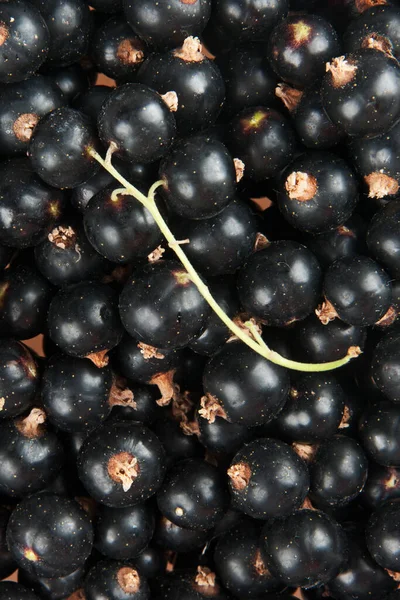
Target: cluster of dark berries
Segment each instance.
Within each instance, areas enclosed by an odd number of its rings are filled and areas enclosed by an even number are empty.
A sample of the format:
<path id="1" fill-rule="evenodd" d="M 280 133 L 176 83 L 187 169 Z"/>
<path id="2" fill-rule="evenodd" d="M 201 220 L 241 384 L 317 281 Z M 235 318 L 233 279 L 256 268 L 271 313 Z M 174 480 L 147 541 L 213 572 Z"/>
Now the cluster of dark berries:
<path id="1" fill-rule="evenodd" d="M 0 600 L 290 600 L 400 600 L 400 51 L 400 7 L 391 0 L 0 0 L 0 580 L 18 570 L 18 581 L 0 581 Z M 99 73 L 116 85 L 96 85 Z M 36 352 L 31 340 L 40 335 L 42 351 Z"/>

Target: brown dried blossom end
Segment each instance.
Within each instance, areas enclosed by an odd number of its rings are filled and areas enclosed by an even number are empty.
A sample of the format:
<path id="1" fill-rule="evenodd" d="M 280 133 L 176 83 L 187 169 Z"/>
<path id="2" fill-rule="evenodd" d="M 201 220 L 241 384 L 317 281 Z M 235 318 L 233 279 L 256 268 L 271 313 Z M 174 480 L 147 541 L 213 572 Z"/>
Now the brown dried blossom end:
<path id="1" fill-rule="evenodd" d="M 197 566 L 197 573 L 195 577 L 195 584 L 200 588 L 202 593 L 206 595 L 209 595 L 216 591 L 216 574 L 209 569 L 208 567 L 204 566 Z"/>
<path id="2" fill-rule="evenodd" d="M 76 590 L 73 594 L 69 596 L 67 600 L 86 600 L 86 597 L 83 588 L 79 588 L 81 589 Z"/>
<path id="3" fill-rule="evenodd" d="M 303 95 L 303 91 L 294 88 L 285 83 L 279 83 L 275 89 L 275 95 L 280 99 L 281 99 L 286 108 L 291 112 L 294 112 L 300 102 Z"/>
<path id="4" fill-rule="evenodd" d="M 162 257 L 165 252 L 165 250 L 160 244 L 158 247 L 149 254 L 147 258 L 150 263 L 153 263 L 159 261 Z"/>
<path id="5" fill-rule="evenodd" d="M 327 325 L 328 323 L 332 321 L 336 318 L 338 318 L 338 314 L 333 306 L 330 301 L 325 300 L 315 311 L 315 313 L 318 318 L 323 325 Z"/>
<path id="6" fill-rule="evenodd" d="M 140 471 L 137 459 L 131 454 L 127 452 L 122 452 L 112 456 L 108 461 L 107 470 L 111 479 L 117 483 L 121 484 L 124 492 L 128 492 L 137 476 L 138 476 Z"/>
<path id="7" fill-rule="evenodd" d="M 379 172 L 374 172 L 364 177 L 365 182 L 369 188 L 368 197 L 371 198 L 381 199 L 387 196 L 394 195 L 398 193 L 400 187 L 397 180 L 383 173 Z"/>
<path id="8" fill-rule="evenodd" d="M 174 56 L 186 62 L 202 62 L 206 57 L 203 53 L 202 45 L 198 37 L 188 36 L 184 41 L 181 47 L 177 49 L 173 52 Z"/>
<path id="9" fill-rule="evenodd" d="M 256 238 L 254 246 L 254 252 L 257 252 L 264 249 L 270 245 L 270 242 L 267 237 L 263 234 L 259 232 L 258 232 L 256 236 Z"/>
<path id="10" fill-rule="evenodd" d="M 126 594 L 135 594 L 139 591 L 140 587 L 140 577 L 137 571 L 130 567 L 123 567 L 118 570 L 117 575 L 117 580 L 120 587 Z"/>
<path id="11" fill-rule="evenodd" d="M 344 225 L 342 225 L 338 227 L 337 230 L 340 235 L 354 238 L 355 236 L 354 232 L 348 228 Z"/>
<path id="12" fill-rule="evenodd" d="M 326 63 L 326 71 L 331 73 L 332 84 L 334 88 L 338 88 L 343 87 L 349 83 L 354 79 L 357 69 L 356 65 L 351 63 L 347 60 L 345 56 L 335 57 L 331 62 Z"/>
<path id="13" fill-rule="evenodd" d="M 97 352 L 88 354 L 86 358 L 92 361 L 95 366 L 99 368 L 102 368 L 108 365 L 109 362 L 108 349 Z"/>
<path id="14" fill-rule="evenodd" d="M 255 570 L 259 576 L 266 576 L 270 573 L 266 566 L 261 556 L 260 550 L 258 549 L 257 549 L 255 557 L 254 566 Z"/>
<path id="15" fill-rule="evenodd" d="M 315 510 L 314 506 L 312 505 L 311 501 L 308 496 L 304 499 L 304 500 L 300 508 L 303 509 L 311 510 Z"/>
<path id="16" fill-rule="evenodd" d="M 164 359 L 165 355 L 160 352 L 157 348 L 147 344 L 140 342 L 136 345 L 139 349 L 145 360 L 152 359 L 152 358 L 159 359 Z"/>
<path id="17" fill-rule="evenodd" d="M 395 581 L 400 583 L 400 572 L 393 571 L 388 569 L 385 569 L 389 576 Z"/>
<path id="18" fill-rule="evenodd" d="M 5 23 L 4 22 L 0 22 L 0 48 L 5 43 L 8 38 L 10 34 L 9 29 Z"/>
<path id="19" fill-rule="evenodd" d="M 398 312 L 394 306 L 390 306 L 388 310 L 386 312 L 375 324 L 377 326 L 384 328 L 389 326 L 393 324 L 398 316 Z"/>
<path id="20" fill-rule="evenodd" d="M 240 328 L 244 332 L 248 335 L 252 335 L 246 323 L 251 323 L 252 325 L 259 335 L 262 335 L 262 329 L 261 322 L 253 317 L 249 318 L 248 313 L 240 313 L 232 319 L 236 326 Z M 232 334 L 226 342 L 230 342 L 238 339 L 236 335 Z"/>
<path id="21" fill-rule="evenodd" d="M 301 202 L 309 201 L 313 199 L 317 191 L 317 181 L 315 177 L 307 173 L 301 172 L 292 172 L 287 178 L 285 184 L 285 188 L 288 193 L 289 198 Z"/>
<path id="22" fill-rule="evenodd" d="M 343 415 L 340 423 L 338 427 L 340 429 L 344 429 L 349 427 L 350 426 L 349 422 L 351 418 L 351 414 L 348 406 L 346 405 L 345 404 L 343 411 Z"/>
<path id="23" fill-rule="evenodd" d="M 40 437 L 44 433 L 45 429 L 43 426 L 46 420 L 46 413 L 42 409 L 38 408 L 33 408 L 30 412 L 28 416 L 22 419 L 17 420 L 16 427 L 23 436 L 27 438 L 32 439 Z"/>
<path id="24" fill-rule="evenodd" d="M 39 555 L 30 547 L 25 547 L 23 553 L 24 557 L 31 562 L 38 562 L 40 559 Z"/>
<path id="25" fill-rule="evenodd" d="M 134 395 L 131 389 L 127 387 L 126 382 L 123 378 L 119 377 L 115 377 L 110 391 L 108 402 L 111 407 L 116 406 L 122 406 L 129 407 L 135 409 L 137 408 L 137 404 L 134 399 Z"/>
<path id="26" fill-rule="evenodd" d="M 194 435 L 199 436 L 200 434 L 200 430 L 198 422 L 195 420 L 190 421 L 186 419 L 187 420 L 183 419 L 180 423 L 180 427 L 185 435 L 189 436 Z"/>
<path id="27" fill-rule="evenodd" d="M 245 168 L 245 164 L 242 160 L 238 158 L 234 158 L 233 160 L 234 164 L 236 179 L 236 183 L 240 182 L 244 175 Z"/>
<path id="28" fill-rule="evenodd" d="M 144 54 L 142 49 L 137 44 L 137 40 L 133 39 L 124 39 L 119 45 L 117 51 L 117 56 L 120 62 L 125 65 L 136 65 L 141 63 L 144 59 Z"/>
<path id="29" fill-rule="evenodd" d="M 238 463 L 233 465 L 226 471 L 231 481 L 232 487 L 236 490 L 241 491 L 245 489 L 248 485 L 251 477 L 251 469 L 248 464 L 243 462 Z"/>
<path id="30" fill-rule="evenodd" d="M 208 394 L 201 398 L 200 403 L 201 407 L 198 412 L 199 416 L 205 419 L 210 423 L 214 423 L 217 417 L 227 420 L 227 415 L 225 411 L 221 405 L 216 397 Z"/>
<path id="31" fill-rule="evenodd" d="M 161 398 L 156 401 L 159 406 L 166 406 L 170 404 L 171 400 L 175 397 L 176 393 L 176 386 L 174 380 L 175 369 L 173 369 L 164 373 L 160 373 L 152 377 L 149 384 L 157 385 L 161 394 Z"/>
<path id="32" fill-rule="evenodd" d="M 0 410 L 1 412 L 4 408 L 5 404 L 5 399 L 6 398 L 2 397 L 0 399 Z"/>
<path id="33" fill-rule="evenodd" d="M 76 232 L 70 226 L 66 227 L 59 226 L 53 229 L 48 235 L 48 240 L 57 247 L 64 250 L 74 247 L 77 252 L 81 251 L 80 250 L 79 246 L 76 242 Z"/>
<path id="34" fill-rule="evenodd" d="M 355 0 L 355 6 L 356 10 L 360 13 L 362 13 L 370 8 L 374 7 L 379 6 L 387 5 L 388 4 L 387 0 Z"/>
<path id="35" fill-rule="evenodd" d="M 354 358 L 356 358 L 362 354 L 362 351 L 360 347 L 358 346 L 350 346 L 347 353 L 347 357 Z"/>
<path id="36" fill-rule="evenodd" d="M 23 113 L 14 121 L 13 126 L 13 131 L 15 135 L 18 140 L 25 143 L 30 141 L 34 130 L 39 120 L 39 115 L 32 113 Z"/>
<path id="37" fill-rule="evenodd" d="M 389 58 L 394 58 L 392 51 L 393 47 L 389 39 L 385 36 L 380 35 L 376 33 L 372 33 L 364 38 L 361 45 L 361 48 L 366 49 L 373 49 L 381 52 Z"/>
<path id="38" fill-rule="evenodd" d="M 292 445 L 293 450 L 298 454 L 298 456 L 307 462 L 311 462 L 316 454 L 318 448 L 318 444 L 309 445 L 311 444 L 305 444 L 293 442 Z"/>
<path id="39" fill-rule="evenodd" d="M 169 91 L 164 94 L 161 94 L 161 97 L 164 102 L 168 107 L 171 113 L 172 112 L 176 112 L 178 109 L 178 97 L 175 91 Z"/>

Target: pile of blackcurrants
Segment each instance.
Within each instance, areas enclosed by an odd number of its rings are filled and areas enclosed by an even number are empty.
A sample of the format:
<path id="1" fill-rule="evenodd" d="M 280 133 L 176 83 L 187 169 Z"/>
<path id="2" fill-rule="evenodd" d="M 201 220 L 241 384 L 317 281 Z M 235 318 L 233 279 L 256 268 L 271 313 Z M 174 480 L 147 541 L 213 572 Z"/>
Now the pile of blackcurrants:
<path id="1" fill-rule="evenodd" d="M 400 7 L 392 0 L 0 0 L 0 579 L 18 570 L 18 581 L 0 581 L 0 600 L 287 600 L 296 596 L 308 600 L 400 600 L 400 47 Z M 36 353 L 30 340 L 41 335 L 44 352 Z M 96 85 L 99 73 L 111 78 L 117 85 Z"/>

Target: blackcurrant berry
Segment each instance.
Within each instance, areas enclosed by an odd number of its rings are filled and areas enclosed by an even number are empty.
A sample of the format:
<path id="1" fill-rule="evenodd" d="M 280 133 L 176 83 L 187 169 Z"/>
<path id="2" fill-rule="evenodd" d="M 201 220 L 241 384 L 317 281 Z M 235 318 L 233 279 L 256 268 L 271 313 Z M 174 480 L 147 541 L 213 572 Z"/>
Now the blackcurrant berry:
<path id="1" fill-rule="evenodd" d="M 371 516 L 366 528 L 366 541 L 368 549 L 375 561 L 382 567 L 391 571 L 400 572 L 400 548 L 397 542 L 400 532 L 400 499 L 395 499 L 387 502 L 378 508 Z"/>
<path id="2" fill-rule="evenodd" d="M 383 466 L 389 466 L 400 467 L 400 405 L 387 401 L 382 401 L 371 407 L 364 414 L 360 422 L 359 430 L 360 440 L 366 453 L 370 459 Z"/>
<path id="3" fill-rule="evenodd" d="M 5 338 L 0 340 L 0 418 L 7 418 L 14 417 L 26 411 L 32 404 L 38 389 L 39 379 L 39 371 L 38 366 L 33 356 L 27 346 L 17 341 Z"/>
<path id="4" fill-rule="evenodd" d="M 109 600 L 147 600 L 150 596 L 150 591 L 146 579 L 137 571 L 132 562 L 125 562 L 106 560 L 97 563 L 89 572 L 84 583 L 84 598 L 87 600 L 101 600 L 106 597 Z"/>
<path id="5" fill-rule="evenodd" d="M 399 332 L 395 332 L 386 334 L 375 348 L 371 365 L 371 375 L 374 382 L 381 392 L 392 401 L 400 403 L 400 374 L 399 370 L 400 364 L 400 337 Z"/>

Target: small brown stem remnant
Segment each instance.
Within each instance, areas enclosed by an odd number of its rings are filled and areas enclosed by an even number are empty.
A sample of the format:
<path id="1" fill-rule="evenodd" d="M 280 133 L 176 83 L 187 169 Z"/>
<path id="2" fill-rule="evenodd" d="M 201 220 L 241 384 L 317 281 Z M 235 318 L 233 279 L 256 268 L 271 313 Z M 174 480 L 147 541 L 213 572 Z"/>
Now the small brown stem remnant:
<path id="1" fill-rule="evenodd" d="M 368 197 L 371 198 L 381 199 L 387 196 L 394 195 L 399 191 L 399 184 L 397 180 L 381 172 L 374 172 L 364 177 L 365 182 L 369 188 Z"/>
<path id="2" fill-rule="evenodd" d="M 189 36 L 189 37 L 185 39 L 181 48 L 176 49 L 173 53 L 175 57 L 180 59 L 186 62 L 202 62 L 206 58 L 202 50 L 202 45 L 198 37 Z"/>
<path id="3" fill-rule="evenodd" d="M 195 420 L 190 421 L 186 418 L 180 422 L 180 427 L 185 435 L 189 436 L 194 435 L 199 436 L 200 434 L 200 429 L 197 421 Z"/>
<path id="4" fill-rule="evenodd" d="M 111 407 L 116 406 L 122 406 L 129 407 L 135 409 L 137 408 L 137 404 L 134 400 L 134 395 L 131 389 L 127 387 L 126 382 L 122 377 L 116 376 L 113 381 L 109 396 L 108 402 Z"/>
<path id="5" fill-rule="evenodd" d="M 390 41 L 386 36 L 380 35 L 376 33 L 372 33 L 371 35 L 366 36 L 362 42 L 361 47 L 367 49 L 373 49 L 381 52 L 390 58 L 394 58 L 392 51 L 393 49 L 392 43 Z"/>
<path id="6" fill-rule="evenodd" d="M 178 506 L 178 508 L 177 506 L 174 512 L 175 512 L 175 513 L 178 517 L 182 517 L 184 513 L 184 512 L 183 508 Z"/>
<path id="7" fill-rule="evenodd" d="M 208 567 L 204 566 L 197 566 L 197 573 L 195 577 L 195 582 L 198 586 L 202 588 L 206 588 L 215 587 L 216 574 L 209 569 Z"/>
<path id="8" fill-rule="evenodd" d="M 99 368 L 102 368 L 108 365 L 109 361 L 109 358 L 107 354 L 108 352 L 108 348 L 107 350 L 103 350 L 98 352 L 87 354 L 86 358 L 92 361 L 95 366 Z"/>
<path id="9" fill-rule="evenodd" d="M 333 87 L 336 88 L 343 87 L 352 81 L 354 77 L 357 70 L 357 66 L 348 62 L 345 56 L 335 57 L 331 62 L 326 63 L 326 72 L 331 72 L 331 78 Z"/>
<path id="10" fill-rule="evenodd" d="M 127 594 L 135 594 L 139 591 L 140 587 L 140 577 L 138 573 L 134 568 L 130 567 L 123 567 L 118 570 L 117 575 L 117 580 L 119 585 L 123 591 Z"/>
<path id="11" fill-rule="evenodd" d="M 389 490 L 395 488 L 400 485 L 399 472 L 397 468 L 393 467 L 389 469 L 389 476 L 384 485 L 385 489 Z"/>
<path id="12" fill-rule="evenodd" d="M 86 600 L 86 597 L 83 588 L 79 588 L 81 589 L 76 590 L 73 594 L 69 596 L 67 600 Z"/>
<path id="13" fill-rule="evenodd" d="M 400 582 L 400 572 L 393 571 L 388 569 L 385 569 L 388 574 L 394 581 L 399 582 Z"/>
<path id="14" fill-rule="evenodd" d="M 236 182 L 240 182 L 244 175 L 245 168 L 245 164 L 242 160 L 238 158 L 233 159 L 236 177 Z"/>
<path id="15" fill-rule="evenodd" d="M 323 325 L 327 325 L 328 323 L 332 321 L 336 318 L 338 318 L 338 314 L 332 304 L 326 299 L 315 311 L 316 315 Z"/>
<path id="16" fill-rule="evenodd" d="M 121 63 L 125 65 L 136 65 L 141 63 L 144 59 L 144 55 L 143 51 L 135 39 L 124 39 L 119 45 L 117 51 L 117 56 Z"/>
<path id="17" fill-rule="evenodd" d="M 170 112 L 176 112 L 178 109 L 178 97 L 175 91 L 169 91 L 164 94 L 161 95 L 161 97 L 170 110 Z"/>
<path id="18" fill-rule="evenodd" d="M 232 487 L 236 490 L 240 491 L 244 489 L 248 486 L 251 476 L 251 470 L 249 464 L 242 462 L 233 465 L 226 471 L 232 483 Z"/>
<path id="19" fill-rule="evenodd" d="M 254 252 L 257 252 L 264 249 L 270 245 L 270 243 L 266 236 L 263 234 L 258 232 L 256 236 L 256 238 L 254 246 Z"/>
<path id="20" fill-rule="evenodd" d="M 310 500 L 308 496 L 307 496 L 303 502 L 302 506 L 301 504 L 301 509 L 315 510 L 315 509 Z"/>
<path id="21" fill-rule="evenodd" d="M 279 83 L 275 89 L 275 95 L 281 100 L 290 113 L 295 111 L 303 95 L 303 92 L 292 87 L 285 83 Z"/>
<path id="22" fill-rule="evenodd" d="M 147 258 L 150 263 L 156 262 L 160 260 L 165 252 L 165 250 L 160 244 L 158 247 L 149 254 Z"/>
<path id="23" fill-rule="evenodd" d="M 7 26 L 4 22 L 0 22 L 0 47 L 3 46 L 3 45 L 8 38 L 10 34 L 9 32 L 9 28 Z"/>
<path id="24" fill-rule="evenodd" d="M 76 232 L 70 226 L 66 227 L 59 226 L 53 229 L 48 235 L 48 240 L 57 247 L 64 250 L 74 247 L 77 252 L 81 252 L 78 244 L 76 244 Z"/>
<path id="25" fill-rule="evenodd" d="M 200 403 L 201 407 L 198 412 L 199 416 L 206 419 L 210 424 L 214 423 L 217 417 L 223 418 L 227 421 L 227 415 L 225 411 L 219 402 L 217 398 L 209 394 L 207 394 L 201 398 Z"/>
<path id="26" fill-rule="evenodd" d="M 140 471 L 137 459 L 131 454 L 127 452 L 121 452 L 114 455 L 109 459 L 107 469 L 109 475 L 113 481 L 122 485 L 124 492 L 128 492 L 137 476 L 138 476 Z"/>
<path id="27" fill-rule="evenodd" d="M 260 550 L 258 549 L 257 549 L 255 557 L 254 566 L 255 570 L 259 576 L 266 576 L 270 573 L 266 566 L 261 556 Z"/>
<path id="28" fill-rule="evenodd" d="M 39 560 L 39 555 L 30 547 L 25 547 L 23 553 L 25 558 L 30 561 L 33 562 L 38 562 Z"/>
<path id="29" fill-rule="evenodd" d="M 347 353 L 347 356 L 351 358 L 357 358 L 362 352 L 361 348 L 358 346 L 350 346 Z"/>
<path id="30" fill-rule="evenodd" d="M 16 426 L 18 430 L 21 434 L 27 438 L 32 439 L 40 437 L 44 433 L 44 429 L 43 425 L 46 420 L 46 414 L 42 409 L 38 408 L 33 408 L 27 417 L 20 419 L 16 422 Z"/>
<path id="31" fill-rule="evenodd" d="M 359 13 L 363 13 L 366 10 L 373 7 L 377 6 L 386 5 L 388 4 L 387 0 L 355 0 L 355 5 L 356 9 Z"/>
<path id="32" fill-rule="evenodd" d="M 317 191 L 317 179 L 308 173 L 300 172 L 292 172 L 287 178 L 285 184 L 285 188 L 288 193 L 290 199 L 299 200 L 297 201 L 303 202 L 311 200 L 315 195 Z"/>
<path id="33" fill-rule="evenodd" d="M 1 412 L 4 408 L 5 403 L 5 399 L 6 398 L 2 397 L 0 399 L 0 410 Z"/>
<path id="34" fill-rule="evenodd" d="M 340 429 L 344 429 L 349 427 L 350 426 L 349 422 L 351 418 L 351 414 L 349 409 L 347 405 L 344 406 L 343 415 L 341 421 L 338 427 Z"/>
<path id="35" fill-rule="evenodd" d="M 169 405 L 171 401 L 175 396 L 177 392 L 176 387 L 174 380 L 175 369 L 173 369 L 164 373 L 160 373 L 152 377 L 149 384 L 157 385 L 161 394 L 161 398 L 156 401 L 159 406 L 165 406 Z"/>
<path id="36" fill-rule="evenodd" d="M 251 328 L 255 331 L 261 336 L 262 334 L 262 327 L 259 321 L 252 317 L 250 319 L 246 313 L 241 313 L 237 315 L 233 318 L 233 323 L 248 335 L 251 334 L 251 330 L 247 324 L 251 324 Z M 238 339 L 234 333 L 227 341 L 228 342 Z"/>
<path id="37" fill-rule="evenodd" d="M 298 456 L 307 462 L 311 462 L 315 455 L 318 448 L 318 444 L 309 445 L 311 444 L 305 444 L 293 442 L 292 445 L 293 450 L 298 454 Z"/>
<path id="38" fill-rule="evenodd" d="M 393 324 L 396 319 L 398 315 L 398 313 L 395 307 L 394 306 L 390 306 L 386 313 L 375 323 L 376 326 L 383 327 L 387 327 Z"/>
<path id="39" fill-rule="evenodd" d="M 16 137 L 19 141 L 24 142 L 29 142 L 32 136 L 34 128 L 35 128 L 39 120 L 39 115 L 32 113 L 25 113 L 18 116 L 18 118 L 14 121 L 13 126 L 13 130 Z"/>
<path id="40" fill-rule="evenodd" d="M 166 552 L 166 559 L 165 572 L 170 573 L 174 571 L 175 566 L 177 558 L 177 553 L 173 551 L 170 550 Z M 171 528 L 172 523 L 166 519 L 162 519 L 166 522 L 167 526 L 167 528 Z"/>
<path id="41" fill-rule="evenodd" d="M 354 232 L 344 225 L 342 225 L 337 228 L 337 231 L 340 235 L 350 237 L 355 238 L 355 236 Z"/>
<path id="42" fill-rule="evenodd" d="M 161 359 L 165 358 L 165 355 L 160 352 L 157 348 L 141 342 L 140 341 L 137 345 L 139 349 L 145 360 L 151 359 L 152 358 Z"/>

